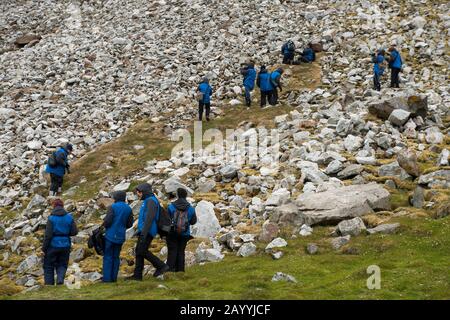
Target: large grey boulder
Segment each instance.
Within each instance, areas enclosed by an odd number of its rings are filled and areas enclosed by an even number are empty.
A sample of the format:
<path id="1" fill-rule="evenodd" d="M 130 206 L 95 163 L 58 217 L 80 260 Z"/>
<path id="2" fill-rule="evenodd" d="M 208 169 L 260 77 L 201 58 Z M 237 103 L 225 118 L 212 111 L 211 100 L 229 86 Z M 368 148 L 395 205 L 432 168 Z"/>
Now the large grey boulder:
<path id="1" fill-rule="evenodd" d="M 408 174 L 416 177 L 420 175 L 417 159 L 416 153 L 413 151 L 408 149 L 401 152 L 397 155 L 397 162 L 400 167 L 405 170 Z"/>
<path id="2" fill-rule="evenodd" d="M 198 263 L 205 262 L 216 262 L 221 261 L 224 257 L 224 256 L 220 251 L 220 250 L 212 248 L 202 249 L 203 248 L 198 248 L 196 252 L 196 260 Z"/>
<path id="3" fill-rule="evenodd" d="M 197 204 L 195 208 L 197 217 L 197 223 L 191 227 L 193 236 L 203 238 L 214 237 L 221 228 L 219 221 L 216 216 L 214 210 L 214 205 L 210 202 L 203 200 Z"/>
<path id="4" fill-rule="evenodd" d="M 188 195 L 188 196 L 192 196 L 194 194 L 194 190 L 193 190 L 181 182 L 181 180 L 176 176 L 174 176 L 169 178 L 163 182 L 165 192 L 168 193 L 176 193 L 177 188 L 183 188 L 187 191 Z"/>
<path id="5" fill-rule="evenodd" d="M 368 184 L 352 185 L 328 190 L 320 193 L 304 193 L 295 200 L 297 211 L 292 209 L 272 215 L 273 222 L 298 225 L 306 224 L 311 226 L 315 224 L 337 222 L 347 219 L 362 216 L 366 214 L 372 213 L 376 210 L 390 210 L 390 193 L 380 185 L 373 183 Z"/>

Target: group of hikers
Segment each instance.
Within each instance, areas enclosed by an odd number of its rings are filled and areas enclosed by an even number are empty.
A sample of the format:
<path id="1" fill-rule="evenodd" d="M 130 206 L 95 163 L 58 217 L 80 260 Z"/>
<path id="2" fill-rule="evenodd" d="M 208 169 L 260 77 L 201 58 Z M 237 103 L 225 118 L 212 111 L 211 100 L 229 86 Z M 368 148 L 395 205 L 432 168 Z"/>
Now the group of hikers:
<path id="1" fill-rule="evenodd" d="M 185 249 L 188 242 L 191 238 L 190 226 L 197 222 L 195 210 L 186 199 L 187 191 L 181 187 L 177 189 L 177 199 L 168 205 L 167 210 L 162 206 L 152 190 L 152 186 L 146 182 L 136 187 L 135 191 L 142 203 L 139 213 L 136 234 L 138 238 L 135 249 L 135 266 L 133 274 L 125 280 L 143 280 L 144 261 L 148 260 L 155 269 L 153 276 L 157 277 L 167 272 L 185 272 Z M 44 279 L 45 285 L 54 285 L 56 276 L 56 285 L 63 285 L 70 257 L 71 247 L 71 237 L 77 235 L 78 231 L 73 216 L 64 209 L 64 202 L 60 199 L 54 199 L 53 204 L 53 209 L 48 219 L 45 232 L 42 249 L 44 253 Z M 108 207 L 102 226 L 96 231 L 102 235 L 103 273 L 102 282 L 116 282 L 120 265 L 120 255 L 122 247 L 126 239 L 126 230 L 133 226 L 134 220 L 132 209 L 126 202 L 126 194 L 123 190 L 112 193 L 114 203 Z M 164 262 L 152 253 L 149 249 L 153 240 L 158 234 L 165 239 L 167 246 L 167 261 Z M 161 221 L 166 221 L 164 228 Z"/>
<path id="2" fill-rule="evenodd" d="M 401 71 L 403 63 L 400 53 L 397 49 L 395 44 L 392 44 L 389 48 L 387 54 L 384 49 L 380 49 L 372 54 L 372 61 L 374 65 L 373 69 L 374 73 L 373 82 L 374 80 L 374 89 L 380 92 L 381 88 L 381 77 L 384 73 L 386 62 L 388 66 L 391 70 L 391 79 L 390 88 L 399 88 L 399 74 Z M 388 53 L 389 57 L 385 57 Z"/>
<path id="3" fill-rule="evenodd" d="M 135 250 L 135 265 L 134 274 L 128 279 L 142 280 L 145 258 L 156 268 L 153 276 L 157 277 L 168 271 L 178 272 L 184 270 L 186 245 L 191 237 L 189 227 L 197 222 L 195 210 L 186 199 L 187 191 L 181 188 L 177 189 L 177 200 L 171 203 L 165 211 L 152 191 L 152 185 L 145 183 L 138 186 L 135 191 L 142 203 L 139 214 L 137 229 L 138 239 Z M 46 285 L 53 285 L 56 272 L 57 284 L 63 284 L 69 261 L 71 245 L 71 237 L 78 233 L 74 218 L 65 210 L 62 200 L 56 198 L 53 202 L 54 209 L 48 219 L 43 243 L 44 259 L 44 277 Z M 118 274 L 121 248 L 126 238 L 126 230 L 132 227 L 134 221 L 131 207 L 126 204 L 126 192 L 116 192 L 112 194 L 115 203 L 109 207 L 103 223 L 97 233 L 104 237 L 102 245 L 103 259 L 103 282 L 116 282 Z M 261 65 L 259 72 L 256 71 L 254 61 L 249 61 L 242 66 L 241 71 L 245 93 L 246 106 L 250 108 L 252 101 L 251 93 L 256 84 L 260 90 L 260 105 L 263 109 L 267 104 L 276 105 L 278 101 L 278 90 L 282 91 L 281 80 L 284 68 L 278 68 L 272 72 L 268 71 L 265 65 Z M 384 72 L 386 63 L 391 70 L 391 88 L 399 88 L 399 76 L 403 63 L 401 56 L 393 43 L 387 53 L 382 49 L 377 50 L 372 56 L 374 76 L 374 89 L 380 91 L 381 87 L 380 79 Z M 70 143 L 66 143 L 49 156 L 45 171 L 51 175 L 50 196 L 55 197 L 61 193 L 64 175 L 70 172 L 68 157 L 74 148 Z M 283 64 L 309 63 L 315 61 L 315 53 L 310 42 L 297 61 L 295 58 L 295 44 L 290 39 L 282 46 Z M 198 87 L 199 118 L 201 122 L 204 110 L 208 122 L 210 118 L 211 97 L 213 90 L 205 76 Z M 166 264 L 149 251 L 150 244 L 158 233 L 167 241 L 168 255 Z M 162 227 L 160 221 L 166 221 L 166 226 Z"/>

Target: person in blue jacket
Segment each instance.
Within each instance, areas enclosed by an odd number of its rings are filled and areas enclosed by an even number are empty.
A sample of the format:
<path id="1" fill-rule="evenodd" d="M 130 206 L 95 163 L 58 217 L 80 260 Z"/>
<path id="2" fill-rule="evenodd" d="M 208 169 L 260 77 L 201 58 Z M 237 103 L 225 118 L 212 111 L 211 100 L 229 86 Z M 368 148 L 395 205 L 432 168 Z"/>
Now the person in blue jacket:
<path id="1" fill-rule="evenodd" d="M 384 72 L 383 62 L 386 60 L 384 58 L 385 52 L 383 49 L 379 49 L 372 57 L 372 61 L 374 65 L 373 67 L 374 75 L 374 89 L 378 91 L 382 90 L 381 89 L 381 86 L 380 79 Z"/>
<path id="2" fill-rule="evenodd" d="M 390 56 L 389 61 L 389 66 L 391 70 L 391 82 L 390 87 L 393 88 L 399 88 L 399 74 L 401 70 L 403 62 L 400 53 L 397 51 L 395 43 L 394 45 L 393 43 L 389 49 Z"/>
<path id="3" fill-rule="evenodd" d="M 104 219 L 103 226 L 105 229 L 105 244 L 103 260 L 103 282 L 116 282 L 119 270 L 120 262 L 120 254 L 122 246 L 126 239 L 126 230 L 132 227 L 133 223 L 133 216 L 131 207 L 126 202 L 126 192 L 122 191 L 113 193 L 113 198 L 116 202 L 110 206 Z"/>
<path id="4" fill-rule="evenodd" d="M 171 272 L 185 272 L 185 249 L 188 242 L 192 237 L 190 231 L 190 225 L 194 225 L 197 221 L 195 210 L 186 199 L 187 195 L 187 191 L 183 188 L 177 188 L 177 200 L 171 203 L 168 207 L 168 213 L 172 221 L 172 229 L 169 233 L 166 239 L 168 250 L 167 264 L 169 267 Z"/>
<path id="5" fill-rule="evenodd" d="M 260 103 L 261 108 L 264 108 L 266 104 L 266 99 L 270 103 L 272 99 L 273 86 L 270 80 L 270 72 L 269 74 L 267 70 L 265 65 L 261 66 L 261 67 L 257 77 L 257 85 L 260 89 L 261 96 Z"/>
<path id="6" fill-rule="evenodd" d="M 68 155 L 72 152 L 73 146 L 69 143 L 68 143 L 61 147 L 54 153 L 54 157 L 57 165 L 53 167 L 48 164 L 47 163 L 45 171 L 50 174 L 51 181 L 50 192 L 50 196 L 55 196 L 62 191 L 63 178 L 66 172 L 70 174 L 70 167 L 68 159 Z"/>
<path id="7" fill-rule="evenodd" d="M 256 75 L 256 71 L 254 67 L 254 61 L 249 61 L 251 62 L 247 63 L 245 67 L 241 69 L 241 73 L 244 77 L 243 82 L 245 93 L 246 106 L 249 107 L 251 106 L 251 91 L 253 91 L 255 85 Z"/>
<path id="8" fill-rule="evenodd" d="M 136 192 L 138 196 L 142 201 L 142 204 L 140 208 L 137 228 L 138 230 L 138 239 L 135 250 L 136 259 L 134 275 L 126 279 L 131 280 L 142 280 L 144 265 L 144 259 L 148 260 L 156 269 L 153 275 L 154 277 L 158 277 L 168 271 L 169 267 L 157 257 L 150 252 L 149 248 L 153 239 L 156 235 L 158 231 L 157 223 L 161 209 L 159 201 L 153 193 L 151 185 L 147 183 L 143 183 L 136 187 Z"/>
<path id="9" fill-rule="evenodd" d="M 295 53 L 295 43 L 291 40 L 289 40 L 285 43 L 284 43 L 281 49 L 281 53 L 283 54 L 283 64 L 291 64 L 293 61 Z"/>
<path id="10" fill-rule="evenodd" d="M 55 271 L 56 273 L 56 282 L 58 286 L 64 284 L 64 280 L 67 269 L 70 256 L 71 246 L 71 236 L 75 236 L 78 232 L 76 224 L 73 218 L 64 208 L 63 200 L 57 199 L 53 203 L 53 209 L 47 221 L 43 243 L 42 250 L 44 253 L 44 261 L 43 265 L 44 273 L 44 279 L 45 285 L 55 285 Z"/>
<path id="11" fill-rule="evenodd" d="M 310 63 L 314 61 L 315 61 L 315 52 L 312 47 L 312 43 L 309 43 L 307 48 L 304 49 L 300 57 L 300 60 L 303 62 Z"/>
<path id="12" fill-rule="evenodd" d="M 205 76 L 202 81 L 198 86 L 198 90 L 201 96 L 199 99 L 199 121 L 202 121 L 204 108 L 205 108 L 206 116 L 206 120 L 209 121 L 210 117 L 210 109 L 211 105 L 210 100 L 213 91 L 211 86 L 209 84 L 209 79 Z"/>
<path id="13" fill-rule="evenodd" d="M 284 71 L 282 68 L 278 68 L 273 72 L 271 73 L 270 78 L 271 83 L 273 88 L 272 95 L 272 105 L 276 105 L 278 102 L 278 88 L 281 92 L 282 91 L 281 80 L 281 75 L 282 75 Z"/>

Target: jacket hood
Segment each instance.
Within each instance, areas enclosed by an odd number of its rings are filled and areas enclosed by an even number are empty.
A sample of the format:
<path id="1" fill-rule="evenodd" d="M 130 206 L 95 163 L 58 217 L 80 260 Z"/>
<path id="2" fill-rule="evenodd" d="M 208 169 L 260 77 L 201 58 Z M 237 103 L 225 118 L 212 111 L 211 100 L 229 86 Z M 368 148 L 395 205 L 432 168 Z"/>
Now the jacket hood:
<path id="1" fill-rule="evenodd" d="M 283 69 L 281 68 L 279 68 L 274 71 L 277 72 L 281 74 L 283 73 Z"/>
<path id="2" fill-rule="evenodd" d="M 152 187 L 149 183 L 142 183 L 136 187 L 136 191 L 137 190 L 143 193 L 143 199 L 147 198 L 148 197 L 153 194 Z"/>
<path id="3" fill-rule="evenodd" d="M 173 202 L 173 204 L 178 210 L 185 211 L 190 205 L 190 203 L 184 198 L 180 198 Z"/>
<path id="4" fill-rule="evenodd" d="M 267 73 L 267 71 L 266 67 L 261 67 L 260 72 L 261 73 Z"/>
<path id="5" fill-rule="evenodd" d="M 209 84 L 209 79 L 206 77 L 204 77 L 201 82 L 201 83 L 205 83 Z"/>
<path id="6" fill-rule="evenodd" d="M 126 198 L 126 192 L 124 191 L 117 191 L 112 194 L 112 198 L 116 201 L 114 202 L 118 202 L 120 201 L 125 202 Z"/>
<path id="7" fill-rule="evenodd" d="M 62 207 L 58 206 L 56 207 L 52 210 L 51 215 L 58 216 L 63 216 L 67 214 L 67 211 Z"/>

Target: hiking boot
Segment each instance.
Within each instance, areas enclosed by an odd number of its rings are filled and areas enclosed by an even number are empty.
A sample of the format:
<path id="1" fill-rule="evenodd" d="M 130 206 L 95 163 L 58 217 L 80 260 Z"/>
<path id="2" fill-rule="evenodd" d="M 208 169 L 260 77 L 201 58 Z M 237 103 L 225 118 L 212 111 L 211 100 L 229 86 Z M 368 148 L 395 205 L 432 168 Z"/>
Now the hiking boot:
<path id="1" fill-rule="evenodd" d="M 162 275 L 170 270 L 170 267 L 169 266 L 165 264 L 164 267 L 161 268 L 156 270 L 153 275 L 153 277 L 160 277 L 158 276 Z"/>

